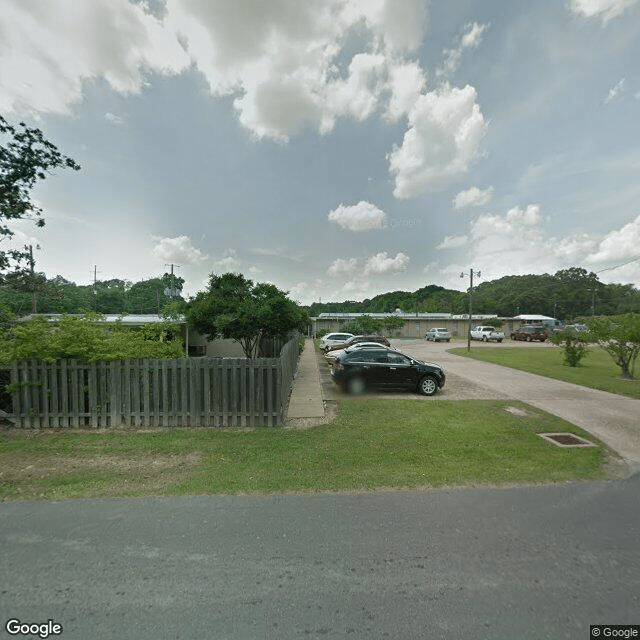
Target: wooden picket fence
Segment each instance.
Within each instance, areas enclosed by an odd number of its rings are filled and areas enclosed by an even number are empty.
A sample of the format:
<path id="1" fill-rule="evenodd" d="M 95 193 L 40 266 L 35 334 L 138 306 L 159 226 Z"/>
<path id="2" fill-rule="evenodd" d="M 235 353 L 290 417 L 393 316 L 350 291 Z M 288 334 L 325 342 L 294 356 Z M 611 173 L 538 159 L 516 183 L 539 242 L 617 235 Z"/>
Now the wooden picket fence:
<path id="1" fill-rule="evenodd" d="M 175 427 L 276 426 L 282 424 L 299 354 L 297 335 L 283 346 L 279 358 L 200 358 L 131 360 L 88 363 L 66 360 L 50 363 L 35 361 L 12 363 L 10 373 L 10 389 L 13 409 L 8 417 L 18 428 L 77 427 L 109 428 L 122 427 Z"/>

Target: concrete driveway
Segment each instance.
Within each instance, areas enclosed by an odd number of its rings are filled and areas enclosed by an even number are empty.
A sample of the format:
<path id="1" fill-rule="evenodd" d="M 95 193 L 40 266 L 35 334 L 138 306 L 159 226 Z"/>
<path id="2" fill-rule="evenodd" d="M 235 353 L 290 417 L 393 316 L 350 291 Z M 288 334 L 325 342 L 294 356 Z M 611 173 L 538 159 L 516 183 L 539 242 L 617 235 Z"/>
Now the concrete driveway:
<path id="1" fill-rule="evenodd" d="M 421 401 L 479 399 L 505 399 L 520 400 L 560 417 L 594 435 L 633 465 L 640 465 L 640 401 L 609 393 L 447 353 L 454 346 L 466 346 L 466 342 L 452 343 L 435 343 L 422 340 L 396 340 L 391 343 L 402 352 L 422 360 L 436 362 L 444 368 L 448 379 L 444 389 L 433 397 L 427 397 L 404 393 L 376 393 L 376 397 L 392 399 L 401 398 L 414 398 Z M 513 342 L 508 340 L 500 344 L 473 342 L 472 349 L 519 347 L 534 349 L 556 348 L 546 343 Z M 319 362 L 325 400 L 335 400 L 343 395 L 330 380 L 328 366 L 323 362 Z"/>

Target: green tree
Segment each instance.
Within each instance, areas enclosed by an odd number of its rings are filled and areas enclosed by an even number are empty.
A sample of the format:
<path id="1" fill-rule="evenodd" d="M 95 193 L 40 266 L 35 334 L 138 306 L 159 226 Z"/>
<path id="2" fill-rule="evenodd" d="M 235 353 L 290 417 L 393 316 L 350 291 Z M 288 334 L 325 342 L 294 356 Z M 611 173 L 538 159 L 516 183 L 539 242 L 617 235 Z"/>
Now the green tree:
<path id="1" fill-rule="evenodd" d="M 241 346 L 247 358 L 258 356 L 260 341 L 265 338 L 285 338 L 293 330 L 304 331 L 310 322 L 305 311 L 273 285 L 264 283 L 255 284 L 241 274 L 227 273 L 222 275 L 211 274 L 207 290 L 199 293 L 188 304 L 187 314 L 189 325 L 210 339 L 219 337 L 235 339 Z"/>
<path id="2" fill-rule="evenodd" d="M 127 300 L 126 305 L 127 312 L 132 313 L 160 313 L 165 306 L 177 299 L 166 295 L 165 292 L 172 287 L 181 293 L 185 279 L 166 273 L 160 278 L 153 278 L 137 282 L 130 286 L 126 296 Z M 179 295 L 178 300 L 183 299 Z"/>
<path id="3" fill-rule="evenodd" d="M 590 340 L 599 344 L 614 360 L 621 370 L 621 377 L 625 379 L 633 379 L 635 363 L 640 350 L 640 313 L 629 313 L 617 316 L 587 318 L 585 322 L 589 329 L 589 336 Z"/>
<path id="4" fill-rule="evenodd" d="M 23 219 L 32 219 L 38 227 L 44 226 L 43 211 L 31 201 L 31 191 L 38 181 L 45 179 L 49 171 L 61 167 L 79 170 L 80 166 L 72 159 L 61 154 L 55 145 L 46 140 L 39 129 L 27 127 L 22 121 L 16 126 L 11 125 L 0 115 L 0 221 L 13 221 Z M 0 271 L 6 271 L 13 261 L 18 265 L 29 257 L 29 251 L 11 250 L 13 251 L 0 251 Z M 15 235 L 6 224 L 0 224 L 0 237 L 9 238 Z"/>
<path id="5" fill-rule="evenodd" d="M 585 314 L 593 315 L 596 311 L 595 304 L 600 290 L 602 286 L 594 272 L 588 272 L 582 268 L 573 267 L 568 269 L 558 271 L 554 276 L 557 284 L 557 297 L 563 309 L 563 317 L 573 318 L 578 315 Z"/>
<path id="6" fill-rule="evenodd" d="M 566 330 L 557 332 L 550 336 L 549 341 L 554 344 L 561 347 L 563 351 L 563 359 L 566 366 L 575 367 L 579 366 L 581 361 L 586 355 L 588 351 L 587 342 L 586 338 L 580 333 L 573 330 Z"/>
<path id="7" fill-rule="evenodd" d="M 389 331 L 398 330 L 405 326 L 405 321 L 403 318 L 396 316 L 390 316 L 382 320 L 384 329 Z"/>
<path id="8" fill-rule="evenodd" d="M 384 320 L 373 318 L 368 315 L 363 315 L 341 327 L 341 330 L 360 335 L 373 335 L 379 333 L 382 329 L 384 325 Z"/>

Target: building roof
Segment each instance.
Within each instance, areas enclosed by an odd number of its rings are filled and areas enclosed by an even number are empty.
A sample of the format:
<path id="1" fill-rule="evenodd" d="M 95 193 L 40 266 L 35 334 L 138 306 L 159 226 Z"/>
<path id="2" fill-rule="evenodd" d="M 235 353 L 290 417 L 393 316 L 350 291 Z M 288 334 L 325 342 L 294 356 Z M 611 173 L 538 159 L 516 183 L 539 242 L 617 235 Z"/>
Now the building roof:
<path id="1" fill-rule="evenodd" d="M 543 315 L 529 314 L 522 314 L 514 317 L 516 319 L 531 321 L 536 321 L 549 320 L 554 321 L 557 319 Z"/>
<path id="2" fill-rule="evenodd" d="M 169 319 L 161 315 L 155 314 L 101 314 L 96 322 L 101 323 L 114 324 L 117 322 L 124 326 L 143 326 L 147 324 L 160 324 L 168 321 L 177 324 L 185 324 L 186 320 L 184 315 L 180 315 L 175 319 Z M 31 314 L 20 319 L 22 321 L 26 321 L 34 318 L 41 317 L 51 322 L 58 322 L 64 315 L 75 317 L 84 317 L 84 314 L 56 314 L 45 313 L 41 314 Z"/>
<path id="3" fill-rule="evenodd" d="M 425 313 L 427 312 L 416 313 L 396 312 L 390 313 L 364 313 L 356 312 L 350 313 L 334 312 L 322 312 L 314 319 L 356 319 L 363 316 L 380 319 L 390 317 L 397 317 L 405 319 L 425 319 L 429 320 L 438 319 L 467 319 L 469 314 L 455 314 L 439 312 L 437 313 Z M 478 314 L 474 313 L 473 318 L 482 319 L 496 318 L 497 314 Z"/>

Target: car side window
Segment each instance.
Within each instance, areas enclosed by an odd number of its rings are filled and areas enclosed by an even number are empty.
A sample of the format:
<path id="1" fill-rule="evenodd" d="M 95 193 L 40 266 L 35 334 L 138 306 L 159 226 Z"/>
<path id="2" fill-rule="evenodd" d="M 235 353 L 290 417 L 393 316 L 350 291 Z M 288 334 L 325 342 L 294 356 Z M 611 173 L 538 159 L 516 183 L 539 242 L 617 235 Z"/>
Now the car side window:
<path id="1" fill-rule="evenodd" d="M 403 364 L 401 365 L 409 364 L 409 359 L 404 356 L 400 354 L 389 352 L 387 355 L 388 362 L 392 364 Z"/>
<path id="2" fill-rule="evenodd" d="M 349 358 L 349 362 L 366 362 L 364 363 L 376 362 L 375 355 L 376 357 L 376 352 L 365 349 L 358 349 L 350 354 Z"/>

